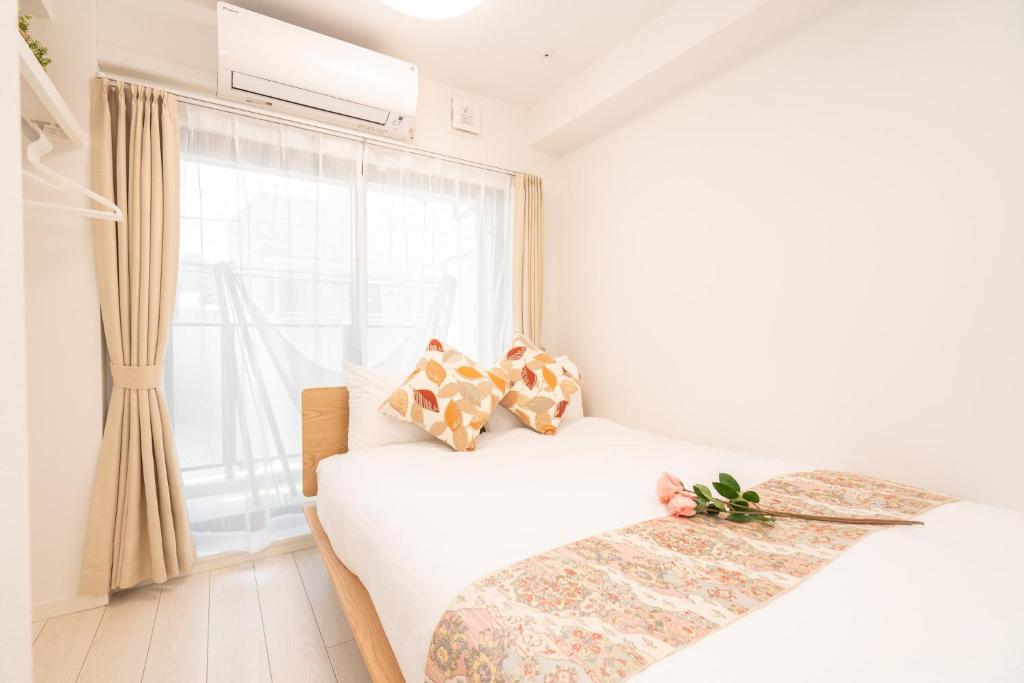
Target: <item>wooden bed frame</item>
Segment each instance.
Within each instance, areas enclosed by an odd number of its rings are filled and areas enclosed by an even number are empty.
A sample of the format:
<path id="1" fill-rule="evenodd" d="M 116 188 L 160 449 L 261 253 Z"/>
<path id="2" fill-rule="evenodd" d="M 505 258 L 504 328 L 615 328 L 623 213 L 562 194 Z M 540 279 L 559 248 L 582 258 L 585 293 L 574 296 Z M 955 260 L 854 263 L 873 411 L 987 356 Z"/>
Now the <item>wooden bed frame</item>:
<path id="1" fill-rule="evenodd" d="M 313 536 L 318 546 L 329 576 L 370 675 L 374 683 L 404 683 L 404 679 L 371 599 L 360 579 L 347 568 L 335 552 L 320 523 L 315 505 L 311 503 L 305 506 L 305 513 Z M 346 387 L 308 388 L 301 395 L 302 423 L 303 493 L 307 496 L 314 496 L 317 492 L 316 466 L 321 459 L 348 452 L 348 391 Z"/>

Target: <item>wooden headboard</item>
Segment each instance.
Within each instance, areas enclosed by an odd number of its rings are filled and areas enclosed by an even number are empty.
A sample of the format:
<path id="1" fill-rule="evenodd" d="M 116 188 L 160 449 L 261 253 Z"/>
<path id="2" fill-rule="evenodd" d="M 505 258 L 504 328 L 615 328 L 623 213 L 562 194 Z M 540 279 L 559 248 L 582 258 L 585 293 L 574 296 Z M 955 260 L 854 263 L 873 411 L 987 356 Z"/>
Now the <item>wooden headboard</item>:
<path id="1" fill-rule="evenodd" d="M 301 393 L 302 430 L 303 492 L 305 496 L 313 496 L 317 494 L 317 484 L 316 469 L 320 460 L 330 456 L 348 452 L 349 394 L 346 387 L 305 388 Z"/>

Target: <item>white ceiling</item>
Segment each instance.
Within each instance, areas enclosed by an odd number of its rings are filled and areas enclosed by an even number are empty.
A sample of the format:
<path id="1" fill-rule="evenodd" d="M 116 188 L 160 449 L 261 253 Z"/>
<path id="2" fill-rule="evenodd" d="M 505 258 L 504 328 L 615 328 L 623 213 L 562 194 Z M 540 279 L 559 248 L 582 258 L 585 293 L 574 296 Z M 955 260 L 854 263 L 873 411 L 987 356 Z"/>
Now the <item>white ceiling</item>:
<path id="1" fill-rule="evenodd" d="M 420 20 L 398 13 L 379 0 L 232 0 L 234 4 L 418 64 L 424 77 L 526 106 L 534 104 L 665 10 L 677 0 L 486 0 L 462 17 L 439 21 Z M 555 54 L 547 60 L 541 54 L 549 47 Z M 195 4 L 213 4 L 201 0 Z"/>

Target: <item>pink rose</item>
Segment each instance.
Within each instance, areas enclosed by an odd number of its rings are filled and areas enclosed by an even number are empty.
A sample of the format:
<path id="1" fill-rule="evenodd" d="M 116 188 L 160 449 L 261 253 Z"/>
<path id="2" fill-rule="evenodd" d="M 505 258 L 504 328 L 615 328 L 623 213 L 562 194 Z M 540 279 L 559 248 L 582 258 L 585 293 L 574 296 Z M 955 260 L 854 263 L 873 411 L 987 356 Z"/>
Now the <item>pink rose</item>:
<path id="1" fill-rule="evenodd" d="M 695 515 L 696 511 L 696 503 L 693 497 L 684 492 L 673 497 L 667 504 L 668 510 L 671 515 L 681 517 L 690 517 Z"/>
<path id="2" fill-rule="evenodd" d="M 661 504 L 668 504 L 671 499 L 676 495 L 684 492 L 682 482 L 676 477 L 668 473 L 663 473 L 656 482 L 656 493 Z"/>

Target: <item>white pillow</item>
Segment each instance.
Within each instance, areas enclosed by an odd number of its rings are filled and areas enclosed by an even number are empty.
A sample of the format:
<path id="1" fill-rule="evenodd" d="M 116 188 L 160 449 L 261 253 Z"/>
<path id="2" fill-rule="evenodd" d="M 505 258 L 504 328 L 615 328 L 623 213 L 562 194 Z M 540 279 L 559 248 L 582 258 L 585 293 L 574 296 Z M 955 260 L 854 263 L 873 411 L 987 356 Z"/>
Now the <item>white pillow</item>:
<path id="1" fill-rule="evenodd" d="M 583 400 L 583 393 L 582 388 L 573 398 L 566 410 L 561 420 L 560 424 L 584 417 Z"/>
<path id="2" fill-rule="evenodd" d="M 397 420 L 378 412 L 381 405 L 402 382 L 404 377 L 392 377 L 367 368 L 345 362 L 345 369 L 349 394 L 349 414 L 348 447 L 350 451 L 392 444 L 429 441 L 434 441 L 434 437 L 417 425 Z"/>
<path id="3" fill-rule="evenodd" d="M 485 428 L 487 432 L 499 432 L 521 427 L 528 428 L 515 414 L 500 404 L 492 414 L 486 423 Z M 580 391 L 574 394 L 559 424 L 562 425 L 569 421 L 584 417 L 583 406 L 583 390 L 582 383 Z M 566 355 L 555 358 L 558 362 L 577 378 L 580 377 L 578 368 Z"/>
<path id="4" fill-rule="evenodd" d="M 521 427 L 527 428 L 525 424 L 515 415 L 505 407 L 499 404 L 485 423 L 485 431 L 489 433 L 500 432 Z M 572 401 L 570 407 L 566 409 L 567 413 L 571 410 Z"/>
<path id="5" fill-rule="evenodd" d="M 582 379 L 578 366 L 566 355 L 556 357 L 556 361 L 562 364 L 578 381 L 581 387 L 579 392 L 574 396 L 562 418 L 562 424 L 567 420 L 579 419 L 584 417 Z"/>

